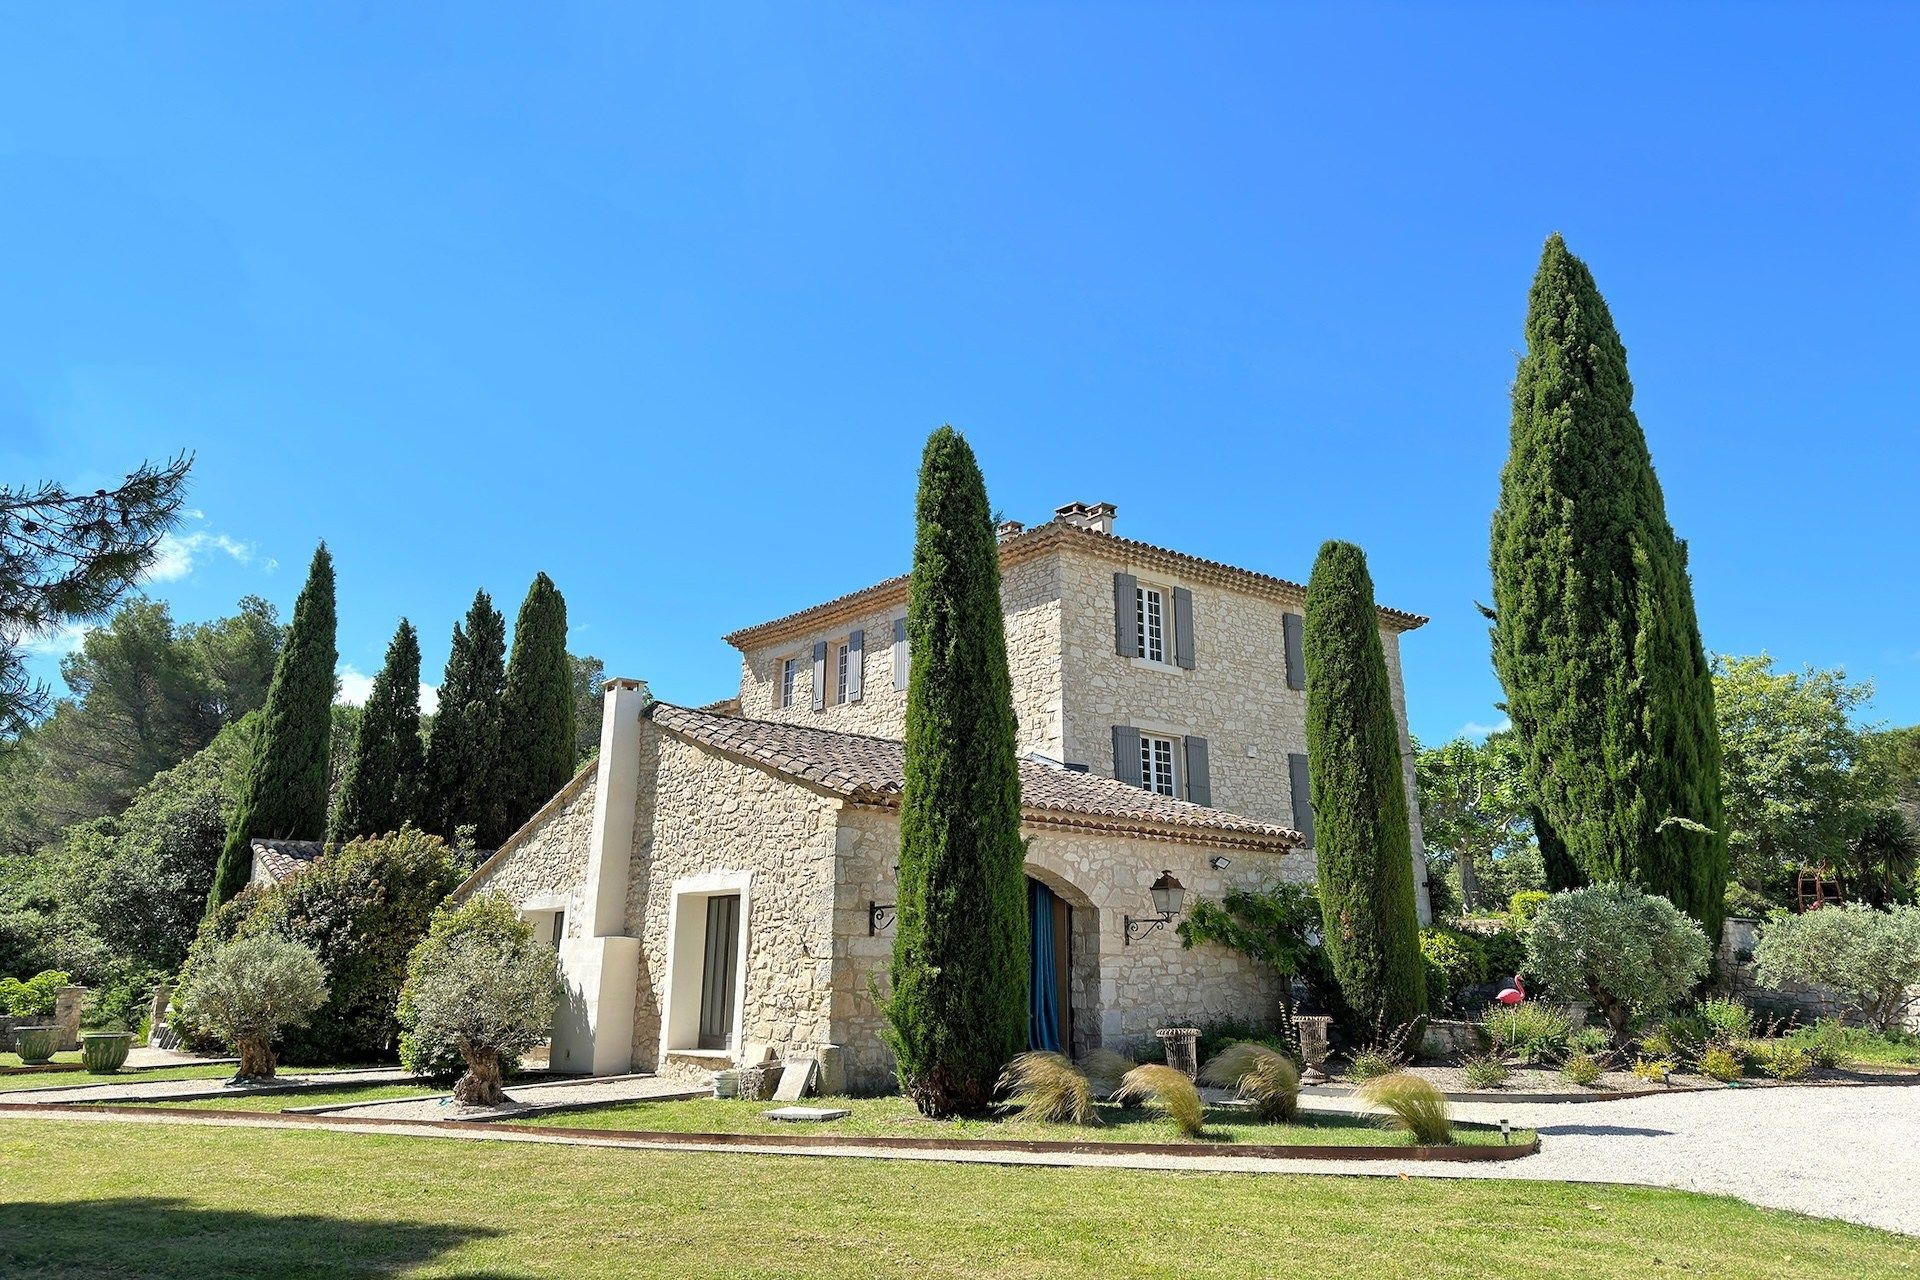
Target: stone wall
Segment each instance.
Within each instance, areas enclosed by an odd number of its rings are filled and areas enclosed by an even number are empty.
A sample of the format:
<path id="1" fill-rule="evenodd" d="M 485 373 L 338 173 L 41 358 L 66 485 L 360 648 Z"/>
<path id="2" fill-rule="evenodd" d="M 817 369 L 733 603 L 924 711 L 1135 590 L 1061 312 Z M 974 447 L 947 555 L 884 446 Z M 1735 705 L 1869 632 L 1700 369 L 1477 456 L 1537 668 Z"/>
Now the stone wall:
<path id="1" fill-rule="evenodd" d="M 1076 1055 L 1102 1045 L 1150 1055 L 1153 1030 L 1161 1026 L 1238 1019 L 1266 1025 L 1276 1017 L 1280 985 L 1271 971 L 1224 947 L 1185 949 L 1170 925 L 1124 944 L 1123 917 L 1151 915 L 1148 885 L 1167 868 L 1188 887 L 1188 898 L 1217 900 L 1229 888 L 1311 877 L 1313 861 L 1304 854 L 1275 855 L 1233 850 L 1229 869 L 1217 871 L 1208 865 L 1217 848 L 1029 826 L 1028 874 L 1046 883 L 1073 907 L 1072 1048 Z M 851 808 L 841 815 L 835 847 L 835 947 L 831 1033 L 844 1050 L 849 1086 L 864 1091 L 884 1089 L 892 1082 L 891 1056 L 880 1037 L 883 1021 L 871 992 L 876 981 L 883 988 L 891 960 L 892 928 L 869 935 L 870 903 L 897 903 L 898 815 L 895 811 Z"/>
<path id="2" fill-rule="evenodd" d="M 536 814 L 521 834 L 482 868 L 469 893 L 497 893 L 525 910 L 565 911 L 567 936 L 577 936 L 589 923 L 584 909 L 585 875 L 591 838 L 596 782 L 594 771 L 588 768 Z"/>
<path id="3" fill-rule="evenodd" d="M 905 690 L 894 688 L 893 620 L 905 615 L 904 589 L 900 598 L 856 620 L 743 653 L 740 693 L 741 715 L 749 718 L 814 725 L 832 730 L 899 739 L 904 737 Z M 1020 749 L 1059 758 L 1062 714 L 1059 651 L 1060 630 L 1055 557 L 1045 556 L 1008 567 L 1001 585 Z M 860 701 L 835 705 L 833 650 L 856 628 L 864 631 L 863 691 Z M 812 709 L 812 649 L 816 641 L 829 644 L 827 704 L 821 711 Z M 799 677 L 792 707 L 777 706 L 782 660 L 799 658 Z"/>
<path id="4" fill-rule="evenodd" d="M 662 1046 L 663 1019 L 674 974 L 669 963 L 669 935 L 677 881 L 738 872 L 748 877 L 740 925 L 747 937 L 745 995 L 736 1017 L 742 1044 L 765 1045 L 777 1056 L 805 1054 L 833 1041 L 829 1034 L 832 971 L 834 829 L 840 802 L 760 769 L 688 744 L 647 721 L 640 736 L 641 778 L 627 907 L 627 931 L 640 939 L 640 974 L 634 1016 L 635 1069 L 659 1069 L 673 1046 Z"/>

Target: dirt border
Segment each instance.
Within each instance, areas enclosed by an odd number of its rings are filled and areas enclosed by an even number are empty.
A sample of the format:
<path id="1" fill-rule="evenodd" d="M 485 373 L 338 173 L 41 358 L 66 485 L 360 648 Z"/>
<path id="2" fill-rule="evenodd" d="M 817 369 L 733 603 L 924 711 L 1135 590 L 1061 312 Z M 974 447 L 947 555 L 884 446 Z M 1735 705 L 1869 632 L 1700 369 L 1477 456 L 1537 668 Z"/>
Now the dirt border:
<path id="1" fill-rule="evenodd" d="M 590 1129 L 537 1125 L 502 1126 L 496 1122 L 340 1116 L 97 1103 L 44 1104 L 0 1102 L 0 1115 L 50 1112 L 171 1122 L 213 1121 L 261 1127 L 332 1129 L 351 1132 L 372 1128 L 428 1129 L 493 1138 L 503 1132 L 638 1148 L 752 1148 L 894 1150 L 952 1153 L 977 1152 L 1068 1155 L 1152 1156 L 1179 1159 L 1227 1158 L 1471 1163 L 1517 1160 L 1540 1151 L 1538 1135 L 1530 1142 L 1499 1146 L 1345 1146 L 1289 1144 L 1174 1144 L 996 1139 L 957 1140 L 866 1135 L 687 1133 L 660 1131 Z"/>

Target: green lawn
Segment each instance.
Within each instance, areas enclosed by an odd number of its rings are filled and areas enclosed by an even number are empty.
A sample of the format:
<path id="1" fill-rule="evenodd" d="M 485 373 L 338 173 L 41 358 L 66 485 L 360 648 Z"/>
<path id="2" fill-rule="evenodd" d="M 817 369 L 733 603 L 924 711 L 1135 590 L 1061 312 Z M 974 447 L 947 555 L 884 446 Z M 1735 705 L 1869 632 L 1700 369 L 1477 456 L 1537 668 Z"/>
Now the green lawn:
<path id="1" fill-rule="evenodd" d="M 1328 1113 L 1303 1113 L 1297 1124 L 1264 1124 L 1240 1110 L 1210 1109 L 1204 1139 L 1185 1139 L 1171 1123 L 1142 1111 L 1101 1104 L 1102 1126 L 1094 1127 L 988 1120 L 930 1121 L 919 1115 L 908 1099 L 893 1097 L 807 1099 L 804 1106 L 847 1107 L 854 1114 L 838 1121 L 800 1124 L 767 1120 L 762 1113 L 779 1104 L 739 1100 L 700 1099 L 626 1103 L 524 1118 L 507 1122 L 556 1127 L 693 1132 L 798 1134 L 826 1139 L 836 1134 L 973 1140 L 992 1139 L 1234 1144 L 1412 1145 L 1408 1135 L 1384 1131 L 1367 1119 Z M 1465 1145 L 1500 1145 L 1498 1129 L 1456 1126 L 1456 1141 Z M 1532 1131 L 1516 1131 L 1514 1142 L 1531 1141 Z"/>
<path id="2" fill-rule="evenodd" d="M 393 1083 L 346 1086 L 333 1089 L 307 1089 L 147 1103 L 129 1100 L 128 1104 L 163 1108 L 271 1112 L 325 1105 L 346 1105 L 447 1095 L 449 1087 L 422 1084 Z"/>
<path id="3" fill-rule="evenodd" d="M 233 1063 L 213 1065 L 157 1068 L 138 1070 L 124 1069 L 115 1073 L 57 1072 L 0 1076 L 0 1093 L 47 1088 L 70 1088 L 135 1082 L 232 1078 L 235 1068 Z M 306 1075 L 358 1069 L 354 1067 L 282 1067 L 279 1072 L 288 1075 Z"/>
<path id="4" fill-rule="evenodd" d="M 1897 1032 L 1883 1033 L 1865 1028 L 1853 1027 L 1834 1032 L 1826 1029 L 1798 1028 L 1785 1037 L 1791 1043 L 1810 1044 L 1819 1039 L 1822 1032 L 1837 1036 L 1841 1050 L 1849 1063 L 1867 1066 L 1920 1066 L 1920 1035 Z"/>
<path id="5" fill-rule="evenodd" d="M 781 1276 L 1074 1277 L 1311 1275 L 1317 1280 L 1438 1280 L 1460 1276 L 1587 1278 L 1692 1274 L 1720 1280 L 1920 1276 L 1920 1241 L 1862 1228 L 1751 1208 L 1730 1200 L 1657 1190 L 1502 1181 L 1288 1177 L 628 1151 L 321 1132 L 0 1120 L 0 1274 L 67 1280 L 103 1275 L 165 1279 L 209 1276 L 315 1280 L 373 1277 Z"/>

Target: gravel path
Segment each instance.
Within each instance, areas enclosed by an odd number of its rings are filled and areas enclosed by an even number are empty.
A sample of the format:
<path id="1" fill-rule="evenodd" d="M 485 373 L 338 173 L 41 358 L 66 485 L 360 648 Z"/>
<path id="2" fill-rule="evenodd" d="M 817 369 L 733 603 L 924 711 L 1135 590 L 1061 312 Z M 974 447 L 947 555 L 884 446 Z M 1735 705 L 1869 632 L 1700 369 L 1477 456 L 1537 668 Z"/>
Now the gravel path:
<path id="1" fill-rule="evenodd" d="M 279 1091 L 267 1088 L 230 1086 L 224 1078 L 146 1081 L 131 1077 L 120 1083 L 38 1088 L 15 1095 L 0 1091 L 0 1101 L 30 1101 L 36 1104 L 107 1103 L 135 1101 L 177 1101 Z M 279 1077 L 283 1082 L 318 1088 L 363 1084 L 404 1083 L 413 1079 L 398 1067 L 389 1067 L 302 1075 L 290 1074 Z M 23 1096 L 31 1091 L 31 1100 Z"/>
<path id="2" fill-rule="evenodd" d="M 451 1095 L 368 1103 L 322 1112 L 334 1117 L 424 1120 L 488 1120 L 530 1115 L 545 1111 L 622 1102 L 700 1097 L 710 1095 L 711 1089 L 690 1085 L 686 1081 L 664 1080 L 644 1075 L 621 1076 L 507 1085 L 508 1096 L 521 1105 L 500 1109 L 455 1107 Z"/>

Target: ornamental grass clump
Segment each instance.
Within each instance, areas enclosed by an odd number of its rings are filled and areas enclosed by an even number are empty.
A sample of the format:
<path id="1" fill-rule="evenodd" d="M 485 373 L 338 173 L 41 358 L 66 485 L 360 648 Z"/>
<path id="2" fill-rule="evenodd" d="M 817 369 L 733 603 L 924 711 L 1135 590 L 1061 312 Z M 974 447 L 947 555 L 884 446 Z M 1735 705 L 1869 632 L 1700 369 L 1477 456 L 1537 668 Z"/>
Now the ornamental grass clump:
<path id="1" fill-rule="evenodd" d="M 1491 1007 L 1484 1017 L 1482 1028 L 1494 1053 L 1528 1062 L 1557 1057 L 1567 1049 L 1571 1033 L 1570 1021 L 1564 1010 L 1533 1000 L 1527 1000 L 1512 1006 L 1498 1005 Z"/>
<path id="2" fill-rule="evenodd" d="M 1444 1145 L 1452 1142 L 1451 1118 L 1445 1097 L 1432 1083 L 1405 1071 L 1381 1076 L 1363 1083 L 1356 1093 L 1360 1100 L 1382 1110 L 1378 1120 L 1382 1127 L 1409 1132 L 1420 1145 Z"/>
<path id="3" fill-rule="evenodd" d="M 1231 1044 L 1207 1063 L 1201 1074 L 1201 1079 L 1212 1086 L 1235 1088 L 1238 1096 L 1252 1104 L 1255 1114 L 1263 1121 L 1289 1122 L 1297 1116 L 1300 1084 L 1298 1069 L 1290 1058 L 1265 1045 L 1249 1041 Z"/>
<path id="4" fill-rule="evenodd" d="M 1495 1054 L 1472 1055 L 1462 1061 L 1462 1074 L 1467 1084 L 1475 1089 L 1490 1089 L 1503 1087 L 1511 1078 L 1511 1068 L 1507 1062 Z"/>
<path id="5" fill-rule="evenodd" d="M 1047 1051 L 1030 1051 L 1016 1056 L 1005 1068 L 998 1082 L 998 1090 L 1007 1095 L 1004 1105 L 1013 1110 L 1016 1119 L 1033 1122 L 1092 1126 L 1101 1124 L 1088 1077 L 1061 1053 Z"/>
<path id="6" fill-rule="evenodd" d="M 1204 1131 L 1204 1108 L 1195 1084 L 1180 1070 L 1161 1064 L 1144 1064 L 1127 1072 L 1112 1099 L 1124 1105 L 1142 1105 L 1169 1118 L 1186 1137 L 1200 1137 Z"/>
<path id="7" fill-rule="evenodd" d="M 1079 1059 L 1077 1065 L 1097 1091 L 1110 1096 L 1119 1088 L 1123 1079 L 1137 1064 L 1133 1059 L 1110 1048 L 1101 1047 L 1090 1051 Z"/>

